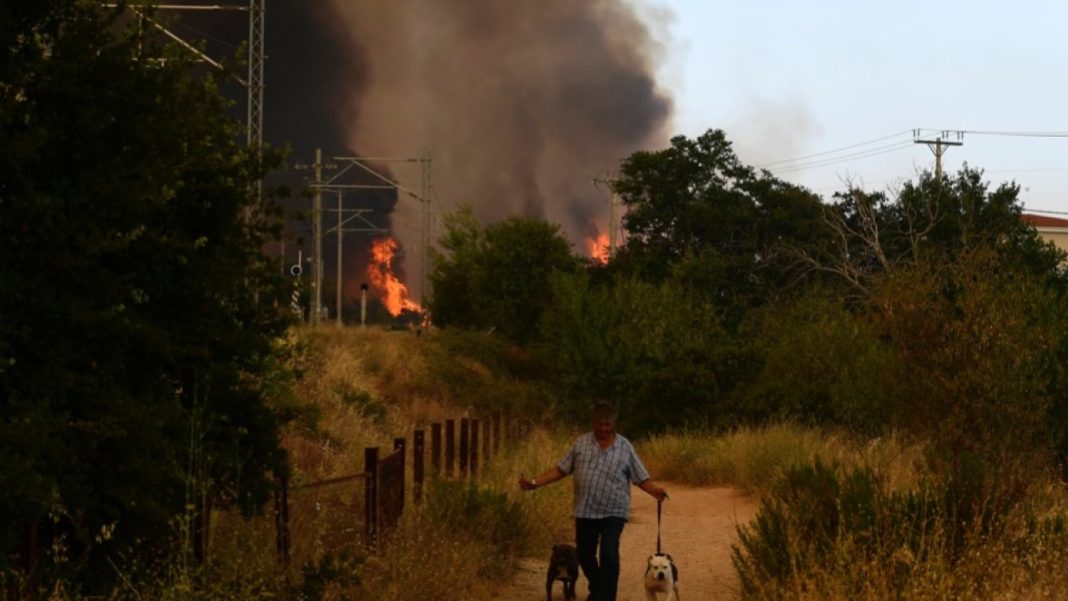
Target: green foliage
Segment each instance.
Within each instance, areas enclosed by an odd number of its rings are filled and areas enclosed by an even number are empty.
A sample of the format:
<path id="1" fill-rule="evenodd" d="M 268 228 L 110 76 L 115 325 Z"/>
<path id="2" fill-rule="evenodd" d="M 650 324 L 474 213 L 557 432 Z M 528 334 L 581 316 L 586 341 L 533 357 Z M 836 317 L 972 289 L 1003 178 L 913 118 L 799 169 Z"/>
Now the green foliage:
<path id="1" fill-rule="evenodd" d="M 724 402 L 735 386 L 747 375 L 751 365 L 745 345 L 722 327 L 714 306 L 673 283 L 651 284 L 632 279 L 594 288 L 586 275 L 559 275 L 552 284 L 557 301 L 543 318 L 544 360 L 555 369 L 571 394 L 563 413 L 583 424 L 588 418 L 589 398 L 609 398 L 621 409 L 620 424 L 623 430 L 634 434 L 675 425 L 716 423 L 731 415 Z"/>
<path id="2" fill-rule="evenodd" d="M 344 404 L 356 408 L 363 417 L 371 418 L 376 423 L 382 423 L 386 416 L 387 410 L 385 406 L 379 401 L 374 398 L 368 391 L 348 388 L 341 391 L 341 399 Z"/>
<path id="3" fill-rule="evenodd" d="M 289 593 L 292 597 L 304 601 L 321 601 L 325 599 L 338 599 L 342 601 L 354 598 L 343 594 L 332 596 L 326 596 L 335 586 L 345 591 L 360 584 L 359 569 L 367 562 L 364 555 L 347 550 L 343 550 L 335 554 L 329 552 L 316 562 L 310 561 L 301 568 L 302 579 L 299 586 Z"/>
<path id="4" fill-rule="evenodd" d="M 897 359 L 893 364 L 893 421 L 910 431 L 930 435 L 948 454 L 973 453 L 1027 452 L 1040 444 L 1048 405 L 1047 389 L 1050 377 L 1043 371 L 1060 333 L 1050 328 L 1053 296 L 1037 277 L 1013 268 L 994 252 L 984 250 L 961 256 L 956 263 L 926 262 L 894 271 L 879 281 L 868 314 L 877 334 L 887 339 Z"/>
<path id="5" fill-rule="evenodd" d="M 750 313 L 750 320 L 743 326 L 743 333 L 754 340 L 762 365 L 759 375 L 737 398 L 745 412 L 755 418 L 786 417 L 804 422 L 841 425 L 858 432 L 876 433 L 889 423 L 894 356 L 891 350 L 864 319 L 848 310 L 826 291 L 815 291 L 803 297 L 775 303 L 761 310 Z"/>
<path id="6" fill-rule="evenodd" d="M 428 519 L 438 524 L 445 525 L 458 537 L 465 537 L 477 533 L 479 539 L 489 543 L 497 557 L 511 557 L 529 534 L 526 530 L 527 521 L 522 506 L 505 493 L 483 487 L 474 481 L 456 481 L 439 479 L 431 482 L 428 488 L 426 508 Z"/>
<path id="7" fill-rule="evenodd" d="M 1021 220 L 1022 207 L 1018 198 L 1019 186 L 1004 183 L 992 192 L 982 178 L 982 172 L 965 166 L 954 176 L 937 181 L 930 172 L 923 172 L 916 182 L 906 182 L 893 198 L 884 192 L 868 192 L 855 188 L 835 195 L 835 202 L 824 207 L 825 231 L 816 244 L 794 245 L 789 254 L 864 298 L 870 296 L 873 278 L 897 268 L 922 263 L 953 263 L 961 257 L 983 250 L 995 253 L 1000 265 L 1035 276 L 1063 291 L 1066 282 L 1061 264 L 1066 255 L 1052 244 L 1041 239 L 1034 228 Z"/>
<path id="8" fill-rule="evenodd" d="M 679 262 L 691 262 L 691 271 L 705 272 L 703 276 L 691 279 L 691 283 L 719 306 L 758 304 L 763 294 L 787 284 L 794 277 L 790 262 L 784 262 L 779 250 L 783 245 L 804 246 L 821 231 L 819 198 L 801 188 L 744 165 L 737 157 L 722 130 L 711 130 L 696 138 L 674 137 L 668 149 L 636 152 L 624 161 L 615 187 L 627 209 L 624 224 L 628 234 L 627 244 L 618 258 L 618 270 L 657 281 L 666 278 Z"/>
<path id="9" fill-rule="evenodd" d="M 276 206 L 251 200 L 249 188 L 278 158 L 271 152 L 262 160 L 243 146 L 241 128 L 226 115 L 227 106 L 211 78 L 192 78 L 190 57 L 122 27 L 117 12 L 76 0 L 6 3 L 0 11 L 0 212 L 0 238 L 7 250 L 0 259 L 0 430 L 0 522 L 10 525 L 0 533 L 0 569 L 7 566 L 27 535 L 36 529 L 43 550 L 59 540 L 69 549 L 62 555 L 41 554 L 37 581 L 70 577 L 92 589 L 104 587 L 116 574 L 104 560 L 139 545 L 148 556 L 167 543 L 166 526 L 192 499 L 192 477 L 209 497 L 225 497 L 250 510 L 259 506 L 269 490 L 268 472 L 282 465 L 276 416 L 265 401 L 283 381 L 271 342 L 286 326 L 286 316 L 273 308 L 282 283 L 260 249 L 278 231 Z"/>
<path id="10" fill-rule="evenodd" d="M 535 335 L 541 314 L 551 301 L 549 279 L 557 271 L 574 271 L 578 264 L 558 226 L 531 217 L 513 217 L 483 228 L 468 208 L 447 216 L 445 220 L 446 233 L 439 242 L 446 254 L 435 254 L 430 278 L 434 292 L 429 305 L 436 323 L 441 326 L 458 326 L 472 328 L 494 328 L 513 341 L 526 342 Z"/>
<path id="11" fill-rule="evenodd" d="M 792 591 L 827 575 L 850 597 L 860 597 L 871 583 L 859 566 L 888 566 L 893 573 L 895 591 L 909 589 L 909 579 L 924 571 L 950 568 L 989 540 L 1020 539 L 1040 531 L 1046 536 L 1057 536 L 1057 520 L 1037 520 L 1015 492 L 1002 479 L 1005 471 L 982 462 L 975 455 L 937 481 L 925 481 L 914 490 L 890 491 L 881 477 L 868 468 L 845 468 L 816 460 L 813 464 L 792 468 L 762 501 L 760 511 L 752 523 L 738 527 L 739 543 L 732 548 L 732 558 L 741 579 L 743 593 L 752 597 L 766 595 L 767 590 Z M 1018 515 L 1034 525 L 1029 533 L 1008 529 Z"/>

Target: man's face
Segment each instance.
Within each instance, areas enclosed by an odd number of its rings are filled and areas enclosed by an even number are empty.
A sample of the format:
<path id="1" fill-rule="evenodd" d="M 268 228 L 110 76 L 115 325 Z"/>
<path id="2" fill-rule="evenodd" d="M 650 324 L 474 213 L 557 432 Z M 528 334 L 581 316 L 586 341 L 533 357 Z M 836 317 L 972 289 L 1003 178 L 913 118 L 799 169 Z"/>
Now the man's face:
<path id="1" fill-rule="evenodd" d="M 615 425 L 615 420 L 603 418 L 597 419 L 595 417 L 593 424 L 593 429 L 595 437 L 598 441 L 610 441 L 614 433 Z"/>

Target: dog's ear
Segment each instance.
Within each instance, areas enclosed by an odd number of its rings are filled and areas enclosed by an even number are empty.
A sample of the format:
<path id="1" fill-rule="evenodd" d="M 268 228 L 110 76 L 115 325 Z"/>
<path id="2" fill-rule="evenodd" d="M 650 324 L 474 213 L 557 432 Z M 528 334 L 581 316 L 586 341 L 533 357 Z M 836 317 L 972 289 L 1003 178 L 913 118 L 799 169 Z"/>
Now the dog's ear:
<path id="1" fill-rule="evenodd" d="M 669 554 L 665 554 L 665 555 L 669 561 L 673 563 L 674 562 L 672 556 Z"/>

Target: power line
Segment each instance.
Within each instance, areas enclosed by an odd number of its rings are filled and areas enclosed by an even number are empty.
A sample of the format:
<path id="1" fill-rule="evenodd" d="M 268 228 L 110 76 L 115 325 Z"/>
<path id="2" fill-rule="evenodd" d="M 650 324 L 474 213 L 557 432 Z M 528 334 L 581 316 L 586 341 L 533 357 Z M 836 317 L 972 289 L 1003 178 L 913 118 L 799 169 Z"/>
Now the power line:
<path id="1" fill-rule="evenodd" d="M 1068 137 L 1068 132 L 1064 131 L 1023 131 L 1001 130 L 949 130 L 966 134 L 1017 137 L 1052 138 L 1064 138 Z M 918 128 L 917 131 L 936 131 L 940 132 L 945 130 L 929 128 Z"/>
<path id="2" fill-rule="evenodd" d="M 892 144 L 842 156 L 796 165 L 787 166 L 779 169 L 771 170 L 777 174 L 790 173 L 813 168 L 830 166 L 837 164 L 885 154 L 912 147 L 913 143 L 910 141 L 906 142 L 896 142 Z"/>
<path id="3" fill-rule="evenodd" d="M 816 157 L 832 154 L 872 144 L 894 138 L 908 133 L 912 130 L 905 130 L 863 142 L 853 144 L 835 149 L 798 157 L 769 162 L 758 166 L 758 168 L 766 168 L 772 165 L 797 161 L 801 161 Z"/>

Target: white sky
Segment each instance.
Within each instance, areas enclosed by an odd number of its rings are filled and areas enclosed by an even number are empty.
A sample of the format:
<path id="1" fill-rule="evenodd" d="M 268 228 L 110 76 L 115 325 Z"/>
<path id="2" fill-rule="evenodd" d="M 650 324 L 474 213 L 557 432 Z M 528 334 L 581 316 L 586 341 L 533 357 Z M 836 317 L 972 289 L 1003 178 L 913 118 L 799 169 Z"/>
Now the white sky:
<path id="1" fill-rule="evenodd" d="M 1066 137 L 1042 138 L 965 134 L 963 146 L 950 148 L 943 158 L 944 169 L 952 174 L 964 163 L 984 169 L 992 184 L 1015 179 L 1022 187 L 1021 196 L 1028 210 L 1068 210 L 1068 2 L 963 0 L 831 1 L 760 0 L 721 2 L 697 0 L 648 0 L 674 15 L 666 29 L 660 80 L 676 96 L 675 132 L 693 137 L 712 127 L 724 129 L 743 161 L 758 166 L 885 138 L 880 141 L 794 163 L 794 170 L 781 169 L 791 163 L 768 165 L 776 174 L 825 196 L 843 188 L 846 177 L 871 189 L 883 189 L 934 165 L 932 152 L 925 146 L 911 143 L 913 128 L 928 128 L 924 137 L 933 137 L 935 130 L 1062 132 Z M 836 161 L 840 156 L 868 151 L 882 152 L 874 156 Z M 795 166 L 823 159 L 827 164 L 799 169 Z"/>

